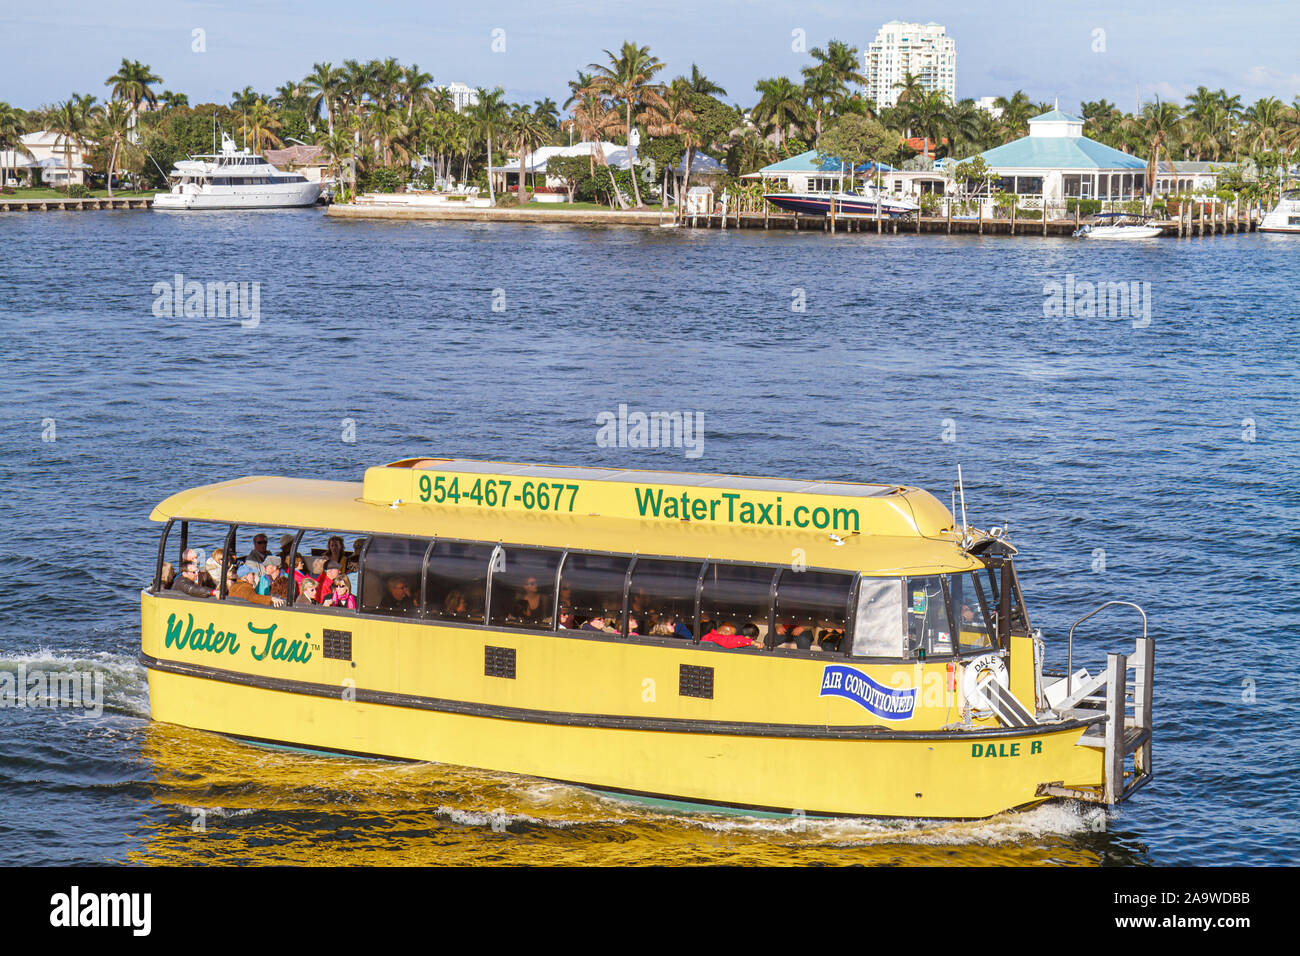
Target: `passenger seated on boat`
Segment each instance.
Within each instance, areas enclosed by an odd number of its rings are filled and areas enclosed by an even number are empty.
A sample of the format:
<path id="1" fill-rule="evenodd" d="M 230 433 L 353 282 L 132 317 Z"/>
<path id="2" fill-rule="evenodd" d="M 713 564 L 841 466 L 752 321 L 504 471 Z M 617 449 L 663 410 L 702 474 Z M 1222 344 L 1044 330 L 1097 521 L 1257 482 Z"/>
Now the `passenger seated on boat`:
<path id="1" fill-rule="evenodd" d="M 334 580 L 332 590 L 321 602 L 324 606 L 345 608 L 351 610 L 356 610 L 357 606 L 355 597 L 351 592 L 350 582 L 346 576 L 340 576 Z"/>
<path id="2" fill-rule="evenodd" d="M 588 631 L 597 631 L 609 633 L 617 633 L 617 629 L 610 624 L 605 617 L 598 615 L 593 617 L 583 624 L 580 629 Z"/>
<path id="3" fill-rule="evenodd" d="M 307 575 L 307 565 L 305 556 L 301 554 L 297 554 L 294 559 L 293 566 L 294 570 L 293 573 L 295 583 L 300 583 Z"/>
<path id="4" fill-rule="evenodd" d="M 292 562 L 291 558 L 293 553 L 296 536 L 292 534 L 282 534 L 280 540 L 280 548 L 278 554 L 282 568 L 287 569 L 291 566 Z"/>
<path id="5" fill-rule="evenodd" d="M 295 602 L 295 606 L 307 606 L 314 605 L 318 588 L 315 579 L 308 577 L 304 577 L 299 584 L 299 594 Z"/>
<path id="6" fill-rule="evenodd" d="M 287 603 L 288 597 L 288 577 L 285 575 L 279 575 L 271 583 L 270 595 L 274 598 L 278 598 Z"/>
<path id="7" fill-rule="evenodd" d="M 523 606 L 520 620 L 534 621 L 545 615 L 547 610 L 544 606 L 542 596 L 539 591 L 537 579 L 531 575 L 525 581 L 522 590 L 517 592 L 517 602 L 522 602 Z"/>
<path id="8" fill-rule="evenodd" d="M 353 550 L 351 556 L 353 567 L 359 566 L 362 553 L 364 549 L 366 540 L 363 536 L 354 540 Z"/>
<path id="9" fill-rule="evenodd" d="M 443 603 L 444 617 L 456 619 L 466 618 L 468 614 L 468 603 L 464 594 L 457 590 L 451 590 L 446 596 Z"/>
<path id="10" fill-rule="evenodd" d="M 388 579 L 386 583 L 386 592 L 380 602 L 379 609 L 386 612 L 397 612 L 403 614 L 411 614 L 416 611 L 409 584 L 406 579 L 400 576 L 395 576 Z"/>
<path id="11" fill-rule="evenodd" d="M 281 576 L 281 568 L 279 558 L 271 555 L 262 565 L 261 572 L 256 588 L 259 594 L 270 594 L 275 583 Z"/>
<path id="12" fill-rule="evenodd" d="M 263 533 L 258 533 L 254 538 L 254 547 L 244 559 L 246 563 L 251 564 L 261 565 L 269 555 L 268 548 L 268 541 L 267 536 Z"/>
<path id="13" fill-rule="evenodd" d="M 206 562 L 203 569 L 203 575 L 199 581 L 212 589 L 216 590 L 223 575 L 223 569 L 225 562 L 225 554 L 223 548 L 215 548 L 211 556 Z"/>
<path id="14" fill-rule="evenodd" d="M 778 649 L 795 649 L 806 650 L 810 649 L 814 640 L 814 634 L 812 628 L 791 619 L 777 626 L 776 637 Z"/>
<path id="15" fill-rule="evenodd" d="M 322 573 L 317 576 L 318 592 L 322 601 L 332 592 L 335 580 L 342 574 L 341 566 L 338 561 L 327 558 L 324 563 Z"/>
<path id="16" fill-rule="evenodd" d="M 340 571 L 345 574 L 355 569 L 356 561 L 350 558 L 344 548 L 343 538 L 337 534 L 329 538 L 323 556 L 326 560 L 326 567 L 331 560 L 338 563 Z"/>
<path id="17" fill-rule="evenodd" d="M 174 581 L 171 589 L 190 596 L 207 598 L 211 596 L 211 589 L 201 584 L 199 580 L 199 572 L 197 566 L 194 562 L 187 562 L 181 565 L 181 574 Z"/>
<path id="18" fill-rule="evenodd" d="M 725 622 L 716 629 L 711 630 L 702 637 L 700 641 L 714 643 L 726 648 L 736 648 L 756 646 L 757 642 L 750 638 L 737 633 L 736 625 L 731 622 Z"/>
<path id="19" fill-rule="evenodd" d="M 811 649 L 820 651 L 829 650 L 838 650 L 844 637 L 844 632 L 837 629 L 824 629 L 818 633 L 818 640 Z"/>
<path id="20" fill-rule="evenodd" d="M 285 602 L 281 599 L 266 595 L 259 594 L 256 589 L 259 573 L 255 567 L 245 563 L 237 569 L 232 565 L 229 571 L 230 575 L 227 586 L 227 596 L 235 599 L 266 606 L 282 606 Z"/>

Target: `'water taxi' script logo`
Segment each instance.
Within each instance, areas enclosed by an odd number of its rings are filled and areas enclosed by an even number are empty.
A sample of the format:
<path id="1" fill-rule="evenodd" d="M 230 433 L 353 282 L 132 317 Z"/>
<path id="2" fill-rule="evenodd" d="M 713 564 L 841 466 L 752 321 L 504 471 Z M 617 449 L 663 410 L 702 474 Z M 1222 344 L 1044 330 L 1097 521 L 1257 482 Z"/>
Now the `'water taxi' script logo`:
<path id="1" fill-rule="evenodd" d="M 843 665 L 827 665 L 824 670 L 819 696 L 840 696 L 856 702 L 872 713 L 886 720 L 905 720 L 913 715 L 916 697 L 916 688 L 895 689 L 882 686 L 857 669 Z"/>
<path id="2" fill-rule="evenodd" d="M 220 653 L 236 654 L 240 650 L 239 635 L 234 632 L 216 631 L 212 622 L 204 629 L 202 624 L 196 625 L 192 614 L 187 615 L 187 621 L 183 621 L 174 613 L 169 615 L 163 646 Z M 246 626 L 253 643 L 247 648 L 252 657 L 259 661 L 267 658 L 305 663 L 312 657 L 307 640 L 289 640 L 275 636 L 276 625 L 272 624 L 269 628 L 256 627 L 250 621 Z"/>

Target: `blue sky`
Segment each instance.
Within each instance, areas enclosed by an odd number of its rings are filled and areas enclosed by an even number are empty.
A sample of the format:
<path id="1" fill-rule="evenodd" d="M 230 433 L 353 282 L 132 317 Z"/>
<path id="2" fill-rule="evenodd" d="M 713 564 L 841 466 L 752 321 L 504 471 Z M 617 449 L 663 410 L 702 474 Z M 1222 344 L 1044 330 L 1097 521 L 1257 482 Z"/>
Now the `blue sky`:
<path id="1" fill-rule="evenodd" d="M 1299 0 L 1244 0 L 1174 4 L 1075 0 L 903 3 L 741 0 L 473 0 L 468 3 L 318 0 L 310 4 L 267 2 L 3 0 L 0 10 L 0 99 L 26 109 L 65 98 L 74 91 L 106 96 L 105 80 L 125 57 L 142 60 L 163 78 L 163 87 L 188 94 L 191 103 L 228 102 L 231 92 L 249 85 L 265 92 L 309 72 L 314 62 L 394 57 L 434 74 L 435 82 L 505 87 L 510 100 L 528 102 L 547 95 L 562 103 L 574 73 L 629 38 L 649 48 L 667 64 L 668 77 L 689 71 L 692 61 L 728 90 L 727 101 L 752 105 L 756 79 L 774 75 L 797 77 L 808 56 L 791 51 L 792 30 L 804 30 L 809 48 L 836 37 L 865 50 L 881 23 L 893 19 L 942 22 L 956 41 L 958 97 L 1003 95 L 1022 88 L 1036 101 L 1060 98 L 1061 106 L 1076 110 L 1081 100 L 1105 97 L 1131 111 L 1136 96 L 1179 99 L 1200 84 L 1241 94 L 1245 104 L 1269 94 L 1289 102 L 1300 94 L 1300 59 L 1294 54 L 1300 21 Z M 193 52 L 193 30 L 205 30 L 206 52 Z M 505 52 L 492 52 L 493 30 L 504 29 Z M 1104 31 L 1105 52 L 1094 52 L 1098 30 Z"/>

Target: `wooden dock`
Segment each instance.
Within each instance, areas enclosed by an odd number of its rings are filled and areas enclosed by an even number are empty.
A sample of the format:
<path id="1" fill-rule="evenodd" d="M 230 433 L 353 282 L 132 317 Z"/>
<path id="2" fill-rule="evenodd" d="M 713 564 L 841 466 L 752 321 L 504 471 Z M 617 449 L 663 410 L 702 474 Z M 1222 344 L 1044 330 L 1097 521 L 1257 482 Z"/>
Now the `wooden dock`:
<path id="1" fill-rule="evenodd" d="M 148 210 L 152 204 L 152 196 L 129 196 L 78 198 L 35 198 L 23 199 L 11 198 L 0 195 L 0 212 L 65 211 L 96 210 Z"/>
<path id="2" fill-rule="evenodd" d="M 994 236 L 1071 236 L 1088 218 L 1078 216 L 1046 219 L 925 216 L 906 219 L 877 218 L 873 216 L 837 216 L 833 222 L 828 216 L 764 211 L 684 216 L 681 221 L 683 227 L 709 229 L 779 229 L 841 233 L 987 235 Z M 1226 235 L 1255 231 L 1264 214 L 1257 208 L 1237 209 L 1229 205 L 1217 204 L 1215 210 L 1206 213 L 1188 208 L 1180 218 L 1152 221 L 1163 229 L 1162 237 L 1194 237 Z"/>

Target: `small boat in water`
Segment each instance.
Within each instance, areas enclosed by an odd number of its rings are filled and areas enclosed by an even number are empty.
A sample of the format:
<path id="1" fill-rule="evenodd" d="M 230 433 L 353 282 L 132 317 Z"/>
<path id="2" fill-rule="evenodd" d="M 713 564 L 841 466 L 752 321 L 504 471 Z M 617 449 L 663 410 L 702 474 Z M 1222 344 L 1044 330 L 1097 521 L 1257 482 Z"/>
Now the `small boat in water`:
<path id="1" fill-rule="evenodd" d="M 1262 232 L 1300 233 L 1300 190 L 1290 190 L 1285 192 L 1276 206 L 1264 218 L 1257 229 Z"/>
<path id="2" fill-rule="evenodd" d="M 263 157 L 252 153 L 246 148 L 237 150 L 232 139 L 223 132 L 220 153 L 192 155 L 189 159 L 177 162 L 169 177 L 172 182 L 169 192 L 155 194 L 152 208 L 164 210 L 291 208 L 315 205 L 321 191 L 320 184 L 311 182 L 302 174 L 282 172 Z"/>
<path id="3" fill-rule="evenodd" d="M 1153 224 L 1152 217 L 1122 213 L 1103 213 L 1093 216 L 1095 222 L 1083 224 L 1074 234 L 1075 237 L 1097 239 L 1123 240 L 1148 239 L 1160 236 L 1163 232 L 1163 227 Z"/>
<path id="4" fill-rule="evenodd" d="M 919 205 L 911 200 L 886 196 L 869 188 L 862 193 L 838 192 L 783 192 L 766 194 L 764 198 L 778 208 L 809 215 L 830 215 L 832 201 L 836 217 L 876 217 L 878 205 L 883 218 L 896 218 L 914 214 L 919 211 Z"/>
<path id="5" fill-rule="evenodd" d="M 274 745 L 468 766 L 574 783 L 602 792 L 759 812 L 977 819 L 1057 798 L 1117 804 L 1151 779 L 1153 644 L 1145 632 L 1095 674 L 1074 667 L 1071 626 L 1060 671 L 1046 667 L 1043 633 L 1032 626 L 1005 529 L 975 530 L 919 487 L 413 457 L 368 469 L 360 482 L 250 476 L 184 491 L 160 503 L 150 516 L 163 524 L 153 576 L 141 595 L 142 641 L 152 719 Z M 165 587 L 162 561 L 201 546 L 244 557 L 206 583 L 185 576 Z M 282 571 L 332 554 L 331 598 L 318 598 L 319 581 Z"/>

